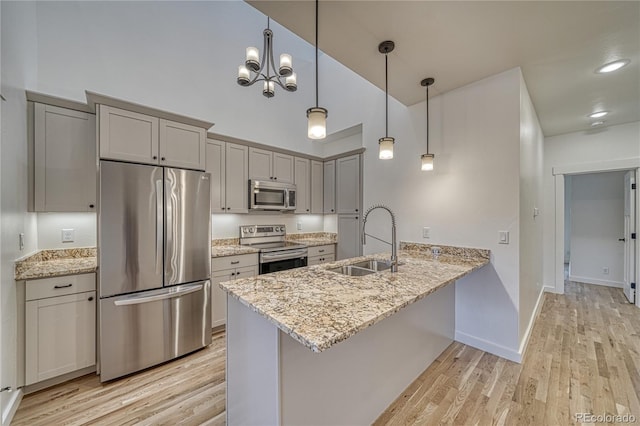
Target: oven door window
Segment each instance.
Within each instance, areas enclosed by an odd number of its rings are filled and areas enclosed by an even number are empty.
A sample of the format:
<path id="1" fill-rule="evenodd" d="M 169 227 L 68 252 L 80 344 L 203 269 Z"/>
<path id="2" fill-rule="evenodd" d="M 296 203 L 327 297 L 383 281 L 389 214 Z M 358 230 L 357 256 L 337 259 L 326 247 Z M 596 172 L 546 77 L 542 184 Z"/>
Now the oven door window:
<path id="1" fill-rule="evenodd" d="M 263 188 L 254 190 L 254 204 L 257 206 L 284 206 L 285 202 L 285 191 L 280 189 L 270 189 Z"/>
<path id="2" fill-rule="evenodd" d="M 272 262 L 260 264 L 260 274 L 264 274 L 286 270 L 301 267 L 307 266 L 307 256 L 302 258 L 297 258 L 284 260 L 280 260 Z"/>

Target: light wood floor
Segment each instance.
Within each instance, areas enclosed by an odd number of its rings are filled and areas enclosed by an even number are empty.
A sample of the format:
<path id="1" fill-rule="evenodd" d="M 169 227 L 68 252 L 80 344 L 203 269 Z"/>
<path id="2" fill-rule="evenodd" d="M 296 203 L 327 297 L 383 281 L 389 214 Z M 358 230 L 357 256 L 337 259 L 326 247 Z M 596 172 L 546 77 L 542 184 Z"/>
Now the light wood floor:
<path id="1" fill-rule="evenodd" d="M 410 425 L 450 424 L 459 425 L 553 425 L 576 424 L 574 414 L 582 412 L 597 414 L 634 414 L 640 424 L 640 310 L 626 302 L 620 289 L 567 282 L 565 296 L 546 294 L 541 314 L 536 322 L 524 361 L 521 365 L 455 342 L 417 379 L 398 398 L 377 420 L 375 424 Z M 101 386 L 96 376 L 87 376 L 25 397 L 12 424 L 21 425 L 141 424 L 146 425 L 171 424 L 224 424 L 224 370 L 225 355 L 224 334 L 217 334 L 210 348 L 152 370 Z"/>

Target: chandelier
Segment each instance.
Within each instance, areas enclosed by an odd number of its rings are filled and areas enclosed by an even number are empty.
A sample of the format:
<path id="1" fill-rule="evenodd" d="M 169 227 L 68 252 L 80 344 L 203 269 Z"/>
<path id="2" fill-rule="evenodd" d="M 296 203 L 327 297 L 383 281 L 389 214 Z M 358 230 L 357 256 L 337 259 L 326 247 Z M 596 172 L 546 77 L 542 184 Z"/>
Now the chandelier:
<path id="1" fill-rule="evenodd" d="M 259 81 L 263 81 L 263 95 L 268 98 L 275 96 L 275 84 L 290 92 L 297 91 L 297 78 L 292 66 L 292 59 L 291 55 L 284 53 L 280 55 L 280 61 L 278 69 L 276 70 L 273 51 L 273 33 L 270 29 L 270 19 L 268 16 L 267 27 L 263 32 L 264 40 L 262 61 L 260 61 L 258 48 L 254 47 L 247 47 L 245 64 L 239 66 L 237 81 L 240 86 L 250 86 Z"/>

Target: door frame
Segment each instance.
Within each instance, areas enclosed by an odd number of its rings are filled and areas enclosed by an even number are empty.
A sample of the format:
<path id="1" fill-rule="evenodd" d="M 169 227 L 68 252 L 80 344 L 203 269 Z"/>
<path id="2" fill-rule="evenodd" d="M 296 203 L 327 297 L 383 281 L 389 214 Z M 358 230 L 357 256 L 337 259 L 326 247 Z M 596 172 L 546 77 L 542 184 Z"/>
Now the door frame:
<path id="1" fill-rule="evenodd" d="M 564 284 L 564 247 L 565 179 L 565 175 L 576 175 L 580 174 L 628 170 L 635 171 L 636 179 L 637 184 L 640 180 L 640 156 L 627 159 L 612 160 L 579 164 L 556 166 L 552 167 L 552 173 L 554 177 L 555 191 L 555 220 L 554 239 L 555 243 L 554 264 L 554 292 L 560 294 L 564 294 L 565 287 Z M 640 284 L 640 248 L 636 244 L 636 272 L 635 282 Z M 640 190 L 636 190 L 635 194 L 636 212 L 639 212 L 640 202 Z M 635 227 L 637 233 L 640 228 L 640 214 L 636 214 L 636 222 Z M 636 297 L 636 306 L 640 307 L 640 297 Z"/>

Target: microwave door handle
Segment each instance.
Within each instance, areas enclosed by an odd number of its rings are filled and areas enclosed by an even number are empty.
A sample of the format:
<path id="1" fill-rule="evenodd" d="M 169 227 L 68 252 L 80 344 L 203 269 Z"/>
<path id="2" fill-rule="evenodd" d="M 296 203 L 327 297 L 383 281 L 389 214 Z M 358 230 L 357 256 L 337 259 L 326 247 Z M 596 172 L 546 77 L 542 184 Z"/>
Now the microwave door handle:
<path id="1" fill-rule="evenodd" d="M 289 208 L 289 189 L 284 188 L 284 199 L 285 197 L 284 204 L 284 208 L 287 209 Z"/>

